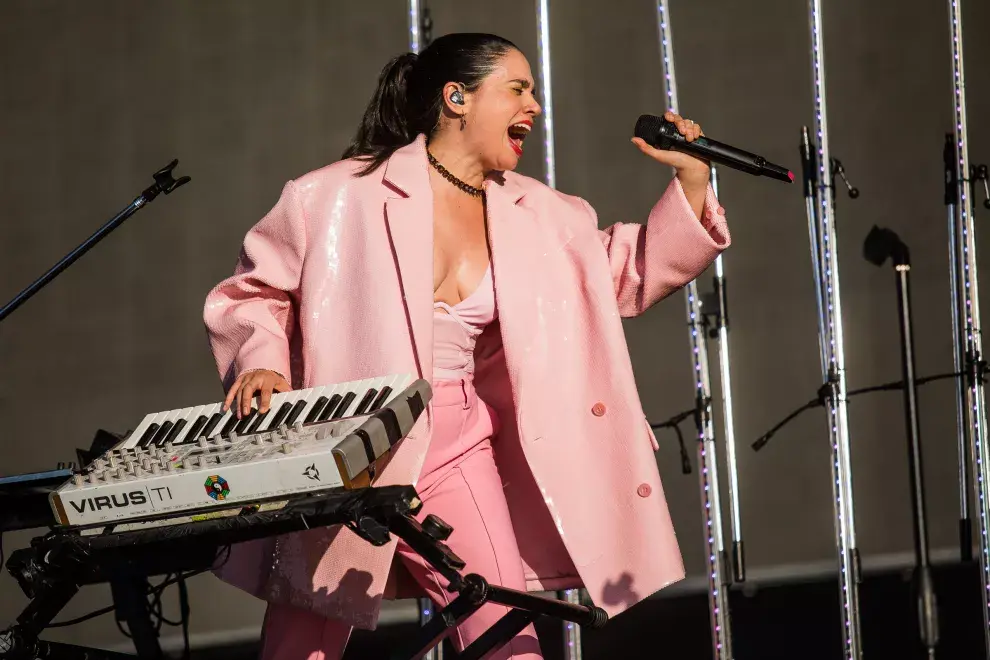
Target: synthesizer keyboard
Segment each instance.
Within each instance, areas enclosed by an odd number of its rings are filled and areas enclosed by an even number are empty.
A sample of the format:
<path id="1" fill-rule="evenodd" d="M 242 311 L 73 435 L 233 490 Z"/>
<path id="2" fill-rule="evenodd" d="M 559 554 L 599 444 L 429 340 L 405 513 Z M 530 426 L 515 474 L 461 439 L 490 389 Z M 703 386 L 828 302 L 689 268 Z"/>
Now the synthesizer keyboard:
<path id="1" fill-rule="evenodd" d="M 212 507 L 228 509 L 238 503 L 253 504 L 299 493 L 336 488 L 350 489 L 368 487 L 390 458 L 393 447 L 409 433 L 432 396 L 430 384 L 409 374 L 400 374 L 274 394 L 268 414 L 259 414 L 256 396 L 251 414 L 239 420 L 231 411 L 220 411 L 223 402 L 149 414 L 123 441 L 79 471 L 48 498 L 58 524 L 68 526 L 110 526 L 123 523 L 146 525 L 166 524 L 166 518 L 207 515 Z"/>

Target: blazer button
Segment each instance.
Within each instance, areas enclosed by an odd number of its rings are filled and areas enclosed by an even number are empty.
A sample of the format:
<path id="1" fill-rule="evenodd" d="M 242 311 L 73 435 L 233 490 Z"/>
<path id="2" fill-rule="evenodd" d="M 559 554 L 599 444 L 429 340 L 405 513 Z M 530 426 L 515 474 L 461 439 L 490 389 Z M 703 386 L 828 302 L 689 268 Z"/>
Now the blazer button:
<path id="1" fill-rule="evenodd" d="M 644 498 L 649 496 L 652 490 L 650 485 L 643 483 L 637 489 L 637 493 L 639 496 Z"/>
<path id="2" fill-rule="evenodd" d="M 606 411 L 606 408 L 604 404 L 598 401 L 592 408 L 592 414 L 598 417 L 600 417 L 604 415 Z"/>

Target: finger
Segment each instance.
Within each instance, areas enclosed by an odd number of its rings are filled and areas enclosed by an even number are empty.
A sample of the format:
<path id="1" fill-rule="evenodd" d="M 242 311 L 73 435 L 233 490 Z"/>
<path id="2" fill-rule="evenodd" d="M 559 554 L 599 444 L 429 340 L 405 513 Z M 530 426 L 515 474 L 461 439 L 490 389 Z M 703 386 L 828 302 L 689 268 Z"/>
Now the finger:
<path id="1" fill-rule="evenodd" d="M 668 109 L 664 116 L 668 121 L 675 123 L 682 120 L 682 117 L 678 114 Z"/>
<path id="2" fill-rule="evenodd" d="M 287 392 L 292 390 L 291 386 L 284 378 L 280 378 L 278 382 L 275 384 L 274 389 L 280 392 Z"/>
<path id="3" fill-rule="evenodd" d="M 658 150 L 653 147 L 640 138 L 633 138 L 632 141 L 643 153 L 648 155 L 653 156 Z"/>
<path id="4" fill-rule="evenodd" d="M 266 384 L 262 386 L 258 411 L 261 414 L 265 413 L 269 410 L 272 396 L 272 387 Z"/>
<path id="5" fill-rule="evenodd" d="M 230 388 L 223 403 L 222 409 L 225 413 L 229 409 L 230 405 L 237 397 L 241 383 L 243 379 L 243 375 L 236 379 Z"/>
<path id="6" fill-rule="evenodd" d="M 256 379 L 252 379 L 242 387 L 239 411 L 241 417 L 248 415 L 250 413 L 252 406 L 252 400 L 258 388 L 258 382 Z"/>

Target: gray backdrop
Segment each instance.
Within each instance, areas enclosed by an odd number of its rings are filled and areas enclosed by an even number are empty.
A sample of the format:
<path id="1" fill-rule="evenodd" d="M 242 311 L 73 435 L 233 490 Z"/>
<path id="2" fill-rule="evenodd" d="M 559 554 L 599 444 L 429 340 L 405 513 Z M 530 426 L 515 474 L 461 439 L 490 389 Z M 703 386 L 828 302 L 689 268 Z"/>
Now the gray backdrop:
<path id="1" fill-rule="evenodd" d="M 232 269 L 243 233 L 274 204 L 284 181 L 336 159 L 352 134 L 385 60 L 408 47 L 404 0 L 171 3 L 6 1 L 0 5 L 0 209 L 0 300 L 7 300 L 137 195 L 173 156 L 193 181 L 172 196 L 157 199 L 0 326 L 0 416 L 5 422 L 0 474 L 48 469 L 88 444 L 97 428 L 126 431 L 146 413 L 218 400 L 222 395 L 201 322 L 203 296 Z M 952 123 L 947 3 L 916 0 L 826 0 L 824 20 L 832 147 L 863 194 L 855 203 L 840 195 L 837 215 L 850 389 L 900 378 L 892 269 L 876 269 L 861 258 L 862 240 L 873 223 L 896 229 L 912 247 L 918 374 L 951 370 L 946 223 L 942 195 L 941 144 Z M 813 396 L 820 382 L 807 228 L 800 188 L 723 170 L 721 192 L 734 240 L 724 260 L 729 287 L 743 529 L 753 579 L 834 564 L 829 452 L 823 412 L 806 413 L 757 455 L 747 445 L 788 412 Z M 654 2 L 643 0 L 560 0 L 551 9 L 558 188 L 588 198 L 605 224 L 642 220 L 669 180 L 669 171 L 643 156 L 628 142 L 637 115 L 663 111 Z M 807 4 L 794 0 L 672 0 L 672 20 L 681 109 L 716 137 L 797 169 L 800 126 L 813 123 Z M 912 549 L 904 422 L 898 392 L 853 400 L 850 416 L 859 546 L 868 565 L 892 561 Z M 625 324 L 645 410 L 657 422 L 691 406 L 693 397 L 682 293 Z M 921 416 L 932 546 L 954 558 L 958 507 L 953 385 L 945 381 L 922 389 Z M 493 31 L 515 41 L 537 66 L 535 7 L 532 0 L 430 0 L 437 33 L 468 30 Z M 263 606 L 208 576 L 193 583 L 193 632 L 198 640 L 256 633 Z M 972 0 L 965 2 L 971 153 L 974 163 L 990 160 L 990 81 L 979 65 L 990 60 L 990 44 L 976 28 L 990 24 L 990 5 Z M 658 461 L 690 575 L 704 572 L 697 475 L 681 476 L 675 436 L 664 431 Z M 51 634 L 53 638 L 109 645 L 122 642 L 109 617 Z M 0 627 L 26 602 L 6 574 L 0 578 Z M 86 589 L 61 616 L 66 619 L 110 602 L 107 589 Z M 542 177 L 540 140 L 531 138 L 521 172 Z M 21 532 L 5 537 L 7 554 L 33 535 Z M 980 226 L 981 253 L 990 248 Z"/>

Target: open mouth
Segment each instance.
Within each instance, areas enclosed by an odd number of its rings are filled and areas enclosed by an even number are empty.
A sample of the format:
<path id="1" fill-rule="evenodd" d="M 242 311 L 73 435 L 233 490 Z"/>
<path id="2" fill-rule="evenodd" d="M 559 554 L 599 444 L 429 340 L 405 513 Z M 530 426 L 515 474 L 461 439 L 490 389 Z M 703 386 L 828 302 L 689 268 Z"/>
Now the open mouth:
<path id="1" fill-rule="evenodd" d="M 508 132 L 509 143 L 517 155 L 521 156 L 523 152 L 523 142 L 532 129 L 532 124 L 529 122 L 519 122 L 509 127 Z"/>

